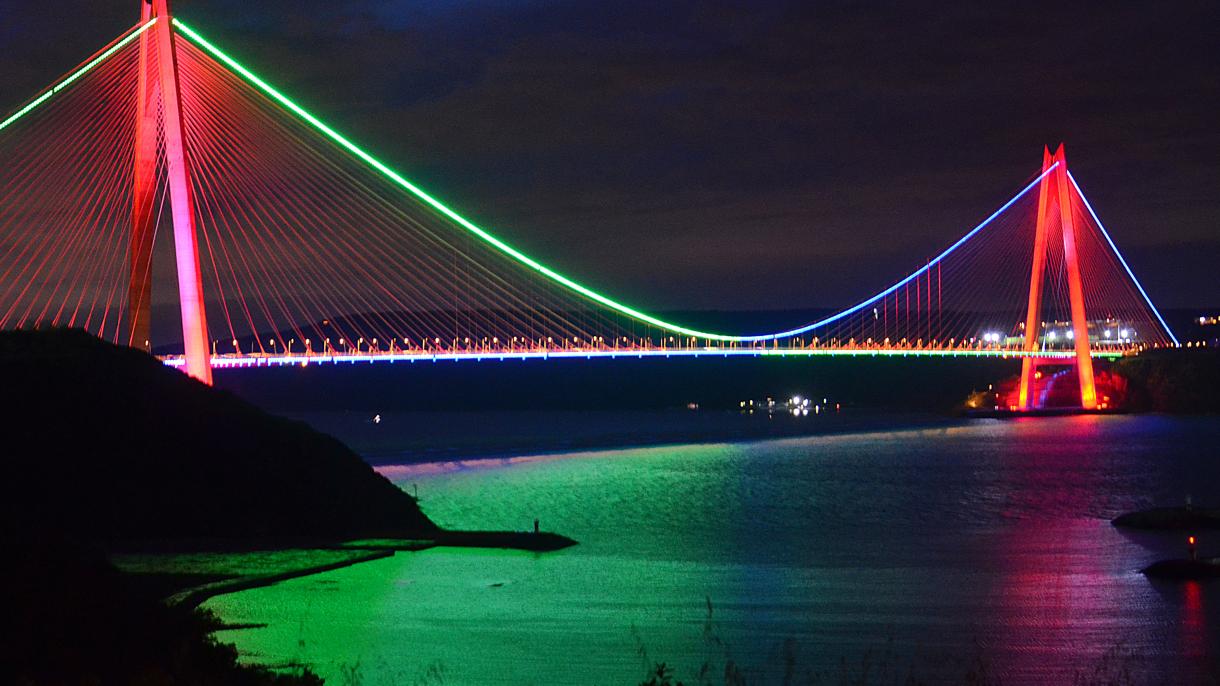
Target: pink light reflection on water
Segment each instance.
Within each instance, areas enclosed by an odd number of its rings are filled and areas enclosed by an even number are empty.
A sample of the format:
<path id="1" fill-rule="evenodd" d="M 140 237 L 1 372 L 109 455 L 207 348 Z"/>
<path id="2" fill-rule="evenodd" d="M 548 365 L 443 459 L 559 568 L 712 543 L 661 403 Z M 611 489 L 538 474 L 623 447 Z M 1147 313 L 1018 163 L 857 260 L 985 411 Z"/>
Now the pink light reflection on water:
<path id="1" fill-rule="evenodd" d="M 1182 614 L 1179 626 L 1180 630 L 1179 639 L 1184 654 L 1189 657 L 1204 658 L 1210 654 L 1212 647 L 1205 611 L 1205 589 L 1203 583 L 1197 580 L 1187 580 L 1182 585 Z"/>
<path id="2" fill-rule="evenodd" d="M 999 618 L 994 634 L 997 673 L 1006 681 L 1058 683 L 1104 675 L 1103 681 L 1127 670 L 1139 684 L 1142 675 L 1175 673 L 1186 684 L 1202 677 L 1208 666 L 1203 661 L 1210 649 L 1203 587 L 1193 581 L 1181 587 L 1149 580 L 1138 570 L 1153 559 L 1166 556 L 1157 549 L 1166 542 L 1157 540 L 1147 550 L 1109 524 L 1107 512 L 1116 504 L 1106 496 L 1115 489 L 1110 470 L 1113 454 L 1088 447 L 1096 440 L 1103 443 L 1107 417 L 1077 416 L 1058 423 L 1054 440 L 1015 441 L 1018 448 L 1005 456 L 1013 468 L 1005 472 L 1010 494 L 1005 514 L 1015 521 L 996 537 L 995 561 L 996 587 L 992 604 Z M 1029 439 L 1042 430 L 1036 419 L 1021 419 L 1014 426 Z M 1186 662 L 1164 664 L 1170 654 Z M 1175 621 L 1176 610 L 1166 607 L 1180 604 L 1180 618 Z"/>

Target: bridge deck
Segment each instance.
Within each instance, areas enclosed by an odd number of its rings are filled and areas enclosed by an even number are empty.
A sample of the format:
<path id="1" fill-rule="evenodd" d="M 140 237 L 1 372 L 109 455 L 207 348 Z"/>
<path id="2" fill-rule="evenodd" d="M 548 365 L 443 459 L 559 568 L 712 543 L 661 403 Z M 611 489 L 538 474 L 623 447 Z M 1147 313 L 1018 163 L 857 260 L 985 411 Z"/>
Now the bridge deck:
<path id="1" fill-rule="evenodd" d="M 873 348 L 688 347 L 684 348 L 615 349 L 605 348 L 540 350 L 474 350 L 440 351 L 414 350 L 372 351 L 327 354 L 309 353 L 281 354 L 233 354 L 212 356 L 211 363 L 214 368 L 276 367 L 327 364 L 389 362 L 490 361 L 548 359 L 725 357 L 912 357 L 1017 359 L 1030 356 L 1044 363 L 1071 360 L 1076 354 L 1072 351 L 1038 351 L 1031 353 L 1011 349 L 965 348 L 941 349 Z M 1133 350 L 1092 350 L 1094 358 L 1118 358 Z M 182 355 L 160 356 L 164 363 L 173 367 L 181 367 L 184 363 Z"/>

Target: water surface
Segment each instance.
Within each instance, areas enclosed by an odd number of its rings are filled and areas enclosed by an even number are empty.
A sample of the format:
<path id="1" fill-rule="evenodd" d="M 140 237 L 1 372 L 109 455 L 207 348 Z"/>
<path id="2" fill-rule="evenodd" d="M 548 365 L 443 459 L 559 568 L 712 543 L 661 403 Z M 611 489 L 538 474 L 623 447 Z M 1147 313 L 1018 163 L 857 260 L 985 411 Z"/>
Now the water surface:
<path id="1" fill-rule="evenodd" d="M 231 622 L 267 622 L 264 629 L 223 632 L 250 660 L 274 663 L 305 661 L 335 683 L 345 683 L 354 667 L 364 684 L 403 683 L 442 673 L 445 683 L 638 684 L 646 662 L 665 661 L 690 682 L 705 663 L 720 675 L 727 660 L 741 667 L 753 683 L 780 683 L 785 673 L 837 675 L 843 658 L 855 667 L 864 658 L 936 679 L 982 670 L 1009 683 L 1069 683 L 1074 675 L 1127 667 L 1141 683 L 1203 682 L 1217 647 L 1220 584 L 1152 583 L 1137 571 L 1154 560 L 1183 553 L 1181 535 L 1124 533 L 1107 520 L 1125 510 L 1180 502 L 1188 492 L 1199 502 L 1220 502 L 1219 419 L 1134 416 L 972 421 L 950 426 L 734 443 L 682 445 L 387 467 L 384 472 L 403 486 L 417 485 L 425 511 L 441 525 L 468 528 L 529 528 L 533 521 L 581 541 L 575 548 L 552 554 L 432 549 L 214 599 L 207 605 Z M 1220 555 L 1220 545 L 1203 534 L 1202 551 Z"/>

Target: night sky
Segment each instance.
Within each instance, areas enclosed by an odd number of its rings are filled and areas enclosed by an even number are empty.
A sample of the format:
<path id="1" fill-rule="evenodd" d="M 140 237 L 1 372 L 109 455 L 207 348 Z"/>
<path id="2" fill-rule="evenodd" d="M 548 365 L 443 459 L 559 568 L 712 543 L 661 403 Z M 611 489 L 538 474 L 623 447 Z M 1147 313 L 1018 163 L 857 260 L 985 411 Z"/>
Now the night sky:
<path id="1" fill-rule="evenodd" d="M 922 263 L 994 210 L 1036 174 L 1043 144 L 1066 141 L 1069 166 L 1158 306 L 1220 306 L 1220 10 L 1216 2 L 1014 3 L 861 3 L 481 2 L 178 0 L 175 13 L 312 111 L 481 224 L 544 260 L 625 301 L 652 309 L 833 307 L 872 294 Z M 13 109 L 137 19 L 137 0 L 64 0 L 51 3 L 0 0 L 0 111 Z"/>

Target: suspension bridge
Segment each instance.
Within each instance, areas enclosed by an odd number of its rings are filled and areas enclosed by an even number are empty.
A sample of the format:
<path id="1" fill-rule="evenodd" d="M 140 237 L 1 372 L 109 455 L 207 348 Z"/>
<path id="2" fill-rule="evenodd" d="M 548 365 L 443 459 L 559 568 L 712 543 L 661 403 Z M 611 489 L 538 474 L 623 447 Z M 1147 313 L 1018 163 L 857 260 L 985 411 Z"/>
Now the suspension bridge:
<path id="1" fill-rule="evenodd" d="M 213 368 L 437 360 L 647 356 L 879 355 L 1011 358 L 1022 362 L 1022 377 L 1013 408 L 1034 409 L 1046 392 L 1041 367 L 1069 368 L 1076 374 L 1082 408 L 1099 407 L 1092 360 L 1178 344 L 1069 170 L 1064 149 L 1044 150 L 1042 165 L 1008 201 L 902 278 L 835 314 L 773 332 L 705 331 L 635 308 L 519 249 L 501 234 L 482 227 L 299 105 L 169 10 L 168 0 L 142 1 L 140 21 L 0 122 L 0 329 L 77 326 L 109 341 L 158 352 L 164 361 L 209 384 Z M 154 304 L 173 303 L 181 333 L 154 336 Z"/>

